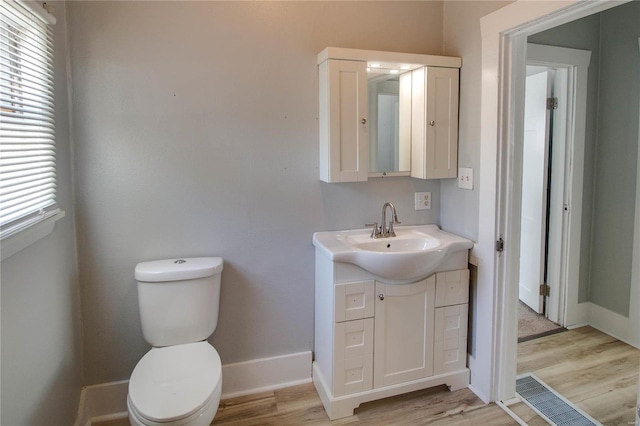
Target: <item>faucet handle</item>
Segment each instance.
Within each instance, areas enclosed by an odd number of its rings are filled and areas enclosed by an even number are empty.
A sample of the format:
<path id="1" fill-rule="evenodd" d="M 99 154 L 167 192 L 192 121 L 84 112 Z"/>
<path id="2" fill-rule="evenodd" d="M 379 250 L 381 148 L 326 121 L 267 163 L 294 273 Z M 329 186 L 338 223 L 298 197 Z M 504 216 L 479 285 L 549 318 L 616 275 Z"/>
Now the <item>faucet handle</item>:
<path id="1" fill-rule="evenodd" d="M 370 226 L 373 227 L 372 232 L 370 236 L 372 238 L 378 238 L 380 235 L 380 230 L 378 227 L 378 223 L 376 222 L 372 223 L 366 224 L 364 225 L 368 227 Z"/>

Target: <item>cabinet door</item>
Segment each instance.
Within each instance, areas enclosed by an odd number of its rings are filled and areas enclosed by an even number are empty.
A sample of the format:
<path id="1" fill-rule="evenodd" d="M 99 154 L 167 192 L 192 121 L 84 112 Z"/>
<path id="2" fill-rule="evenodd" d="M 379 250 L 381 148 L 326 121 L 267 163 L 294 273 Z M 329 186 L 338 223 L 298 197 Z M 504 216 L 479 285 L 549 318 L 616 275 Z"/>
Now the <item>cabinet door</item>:
<path id="1" fill-rule="evenodd" d="M 319 117 L 320 133 L 320 180 L 327 182 L 343 182 L 366 181 L 368 177 L 369 155 L 367 124 L 367 81 L 366 62 L 329 59 L 319 65 L 320 91 L 320 113 Z"/>
<path id="2" fill-rule="evenodd" d="M 376 282 L 374 358 L 374 388 L 386 386 L 431 376 L 433 372 L 434 312 L 435 286 L 435 275 L 416 283 L 405 285 L 390 285 Z"/>
<path id="3" fill-rule="evenodd" d="M 457 174 L 458 122 L 459 88 L 459 68 L 426 67 L 412 71 L 412 147 L 411 176 L 423 179 L 454 178 Z"/>

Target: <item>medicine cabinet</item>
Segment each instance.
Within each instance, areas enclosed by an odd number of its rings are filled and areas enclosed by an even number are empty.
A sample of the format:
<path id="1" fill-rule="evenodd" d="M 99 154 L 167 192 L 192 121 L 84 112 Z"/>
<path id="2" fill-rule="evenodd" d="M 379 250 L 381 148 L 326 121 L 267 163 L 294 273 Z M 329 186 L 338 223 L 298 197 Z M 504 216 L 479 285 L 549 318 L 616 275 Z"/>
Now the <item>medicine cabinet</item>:
<path id="1" fill-rule="evenodd" d="M 457 173 L 458 110 L 460 58 L 439 56 L 328 47 L 318 55 L 319 72 L 320 180 L 327 182 L 344 182 L 367 181 L 370 177 L 393 176 L 410 176 L 423 179 L 455 178 Z"/>

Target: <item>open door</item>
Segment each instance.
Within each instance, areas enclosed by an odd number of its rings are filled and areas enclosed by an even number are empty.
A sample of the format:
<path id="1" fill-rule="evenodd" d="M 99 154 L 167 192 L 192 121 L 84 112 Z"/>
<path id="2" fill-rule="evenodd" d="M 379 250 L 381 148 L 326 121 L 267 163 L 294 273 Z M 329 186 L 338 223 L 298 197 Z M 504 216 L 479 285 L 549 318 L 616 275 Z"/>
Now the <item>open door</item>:
<path id="1" fill-rule="evenodd" d="M 543 313 L 544 305 L 544 300 L 540 290 L 541 285 L 545 284 L 544 279 L 546 243 L 547 209 L 548 161 L 550 126 L 550 115 L 547 106 L 547 100 L 551 95 L 551 76 L 549 71 L 544 71 L 526 77 L 526 86 L 524 118 L 522 198 L 519 288 L 519 299 L 538 313 Z"/>

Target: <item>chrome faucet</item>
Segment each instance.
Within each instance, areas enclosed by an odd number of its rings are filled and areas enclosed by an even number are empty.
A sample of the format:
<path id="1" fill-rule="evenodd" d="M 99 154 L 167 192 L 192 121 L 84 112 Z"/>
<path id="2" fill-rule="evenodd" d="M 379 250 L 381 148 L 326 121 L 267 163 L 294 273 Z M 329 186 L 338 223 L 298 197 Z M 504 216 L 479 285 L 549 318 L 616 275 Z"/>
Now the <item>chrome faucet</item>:
<path id="1" fill-rule="evenodd" d="M 386 202 L 383 206 L 382 211 L 382 219 L 381 230 L 382 236 L 387 237 L 395 237 L 396 235 L 393 226 L 394 224 L 398 224 L 402 223 L 398 219 L 396 209 L 394 205 L 390 202 Z M 392 220 L 389 221 L 389 226 L 385 230 L 386 218 L 386 213 L 387 207 L 391 207 L 392 216 Z"/>
<path id="2" fill-rule="evenodd" d="M 382 222 L 379 228 L 377 222 L 371 224 L 367 224 L 364 226 L 371 226 L 373 227 L 371 235 L 371 238 L 378 238 L 395 237 L 396 235 L 393 225 L 402 223 L 398 219 L 395 206 L 391 202 L 387 202 L 383 205 L 382 212 Z M 392 218 L 389 222 L 388 229 L 386 223 L 386 213 L 387 207 L 391 207 Z"/>

